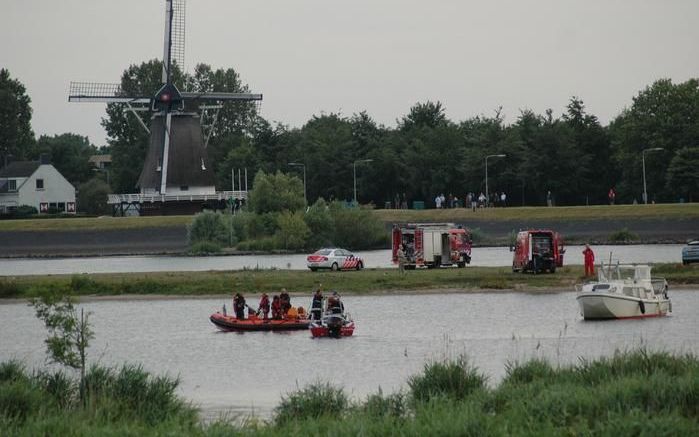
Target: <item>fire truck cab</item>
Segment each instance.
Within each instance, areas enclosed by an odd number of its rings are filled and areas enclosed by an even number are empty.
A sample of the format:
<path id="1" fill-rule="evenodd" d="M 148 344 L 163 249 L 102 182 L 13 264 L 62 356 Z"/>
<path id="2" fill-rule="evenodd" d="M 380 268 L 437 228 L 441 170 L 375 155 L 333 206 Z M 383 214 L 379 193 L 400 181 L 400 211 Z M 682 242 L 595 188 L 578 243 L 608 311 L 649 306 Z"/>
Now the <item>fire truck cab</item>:
<path id="1" fill-rule="evenodd" d="M 452 223 L 416 223 L 414 224 L 400 224 L 394 225 L 392 233 L 392 259 L 394 263 L 398 263 L 397 250 L 402 243 L 407 261 L 405 269 L 413 269 L 419 266 L 424 266 L 431 268 L 456 264 L 460 268 L 471 262 L 471 235 L 468 229 L 463 228 Z"/>
<path id="2" fill-rule="evenodd" d="M 559 233 L 549 230 L 526 230 L 518 232 L 515 245 L 509 249 L 514 252 L 512 268 L 513 272 L 527 272 L 540 273 L 546 271 L 554 274 L 557 267 L 562 267 L 565 250 L 563 246 L 563 240 Z"/>

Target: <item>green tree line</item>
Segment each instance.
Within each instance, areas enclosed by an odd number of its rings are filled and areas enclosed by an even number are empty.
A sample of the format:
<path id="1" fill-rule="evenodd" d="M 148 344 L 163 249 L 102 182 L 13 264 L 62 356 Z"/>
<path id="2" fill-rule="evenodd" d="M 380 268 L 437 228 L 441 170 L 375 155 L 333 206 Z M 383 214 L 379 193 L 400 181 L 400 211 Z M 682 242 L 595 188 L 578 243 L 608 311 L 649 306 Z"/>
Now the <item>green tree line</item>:
<path id="1" fill-rule="evenodd" d="M 251 176 L 261 170 L 271 175 L 279 171 L 302 176 L 302 166 L 289 166 L 290 162 L 303 164 L 306 172 L 306 190 L 309 206 L 319 198 L 330 200 L 353 200 L 355 175 L 358 201 L 382 206 L 396 198 L 423 201 L 429 206 L 436 195 L 451 193 L 462 200 L 468 191 L 477 195 L 485 191 L 485 156 L 496 154 L 507 157 L 488 160 L 488 191 L 507 193 L 509 205 L 543 205 L 550 190 L 557 205 L 606 204 L 609 188 L 615 188 L 618 203 L 643 202 L 643 156 L 645 160 L 649 202 L 696 201 L 699 196 L 699 83 L 695 78 L 678 84 L 664 78 L 640 90 L 631 104 L 605 126 L 585 108 L 583 99 L 572 96 L 566 107 L 539 114 L 524 108 L 512 123 L 506 123 L 499 108 L 490 115 L 481 115 L 458 121 L 447 119 L 445 108 L 440 102 L 418 102 L 397 119 L 395 128 L 378 124 L 366 111 L 348 116 L 334 113 L 315 115 L 300 128 L 271 122 L 258 115 L 255 104 L 237 102 L 224 104 L 210 139 L 208 151 L 216 173 L 218 190 L 231 188 L 231 169 L 245 168 Z M 0 133 L 0 153 L 35 159 L 39 153 L 50 153 L 60 171 L 69 174 L 72 182 L 83 183 L 95 176 L 93 171 L 75 164 L 96 151 L 86 138 L 71 134 L 35 139 L 29 123 L 31 116 L 30 100 L 22 84 L 3 70 L 0 76 Z M 108 105 L 103 124 L 108 134 L 108 149 L 113 158 L 110 189 L 116 192 L 133 192 L 146 152 L 149 139 L 135 118 L 118 104 Z M 235 69 L 215 69 L 200 63 L 191 74 L 176 71 L 175 82 L 185 90 L 248 92 Z M 128 67 L 123 73 L 121 82 L 124 92 L 154 93 L 160 83 L 160 62 L 155 60 Z M 149 113 L 141 114 L 147 124 Z"/>

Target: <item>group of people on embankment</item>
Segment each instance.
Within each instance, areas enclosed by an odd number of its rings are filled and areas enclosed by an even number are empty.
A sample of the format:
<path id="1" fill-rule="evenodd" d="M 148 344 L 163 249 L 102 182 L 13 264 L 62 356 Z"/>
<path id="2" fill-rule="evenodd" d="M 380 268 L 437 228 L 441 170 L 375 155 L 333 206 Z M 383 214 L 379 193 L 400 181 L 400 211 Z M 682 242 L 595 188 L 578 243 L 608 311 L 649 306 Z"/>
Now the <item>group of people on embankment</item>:
<path id="1" fill-rule="evenodd" d="M 236 318 L 240 320 L 246 319 L 246 308 L 248 318 L 252 318 L 261 316 L 263 320 L 269 320 L 271 311 L 271 320 L 298 319 L 305 319 L 310 317 L 311 320 L 320 320 L 323 312 L 323 301 L 327 299 L 325 311 L 335 314 L 340 314 L 344 313 L 344 305 L 337 291 L 333 291 L 331 295 L 325 299 L 322 293 L 321 284 L 313 291 L 310 314 L 307 313 L 303 306 L 294 307 L 291 303 L 291 297 L 284 287 L 279 294 L 273 295 L 271 302 L 267 293 L 263 292 L 260 299 L 257 311 L 247 305 L 244 296 L 239 292 L 234 295 L 233 300 L 233 308 Z"/>

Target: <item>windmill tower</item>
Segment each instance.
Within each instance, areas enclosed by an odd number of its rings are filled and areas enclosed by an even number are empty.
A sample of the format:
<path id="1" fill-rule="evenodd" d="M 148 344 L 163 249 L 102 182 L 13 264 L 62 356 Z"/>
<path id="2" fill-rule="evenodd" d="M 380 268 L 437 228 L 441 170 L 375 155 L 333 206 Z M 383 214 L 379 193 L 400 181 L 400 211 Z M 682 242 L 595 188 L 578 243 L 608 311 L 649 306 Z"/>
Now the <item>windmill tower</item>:
<path id="1" fill-rule="evenodd" d="M 139 195 L 110 195 L 109 204 L 127 205 L 159 203 L 161 213 L 166 211 L 166 202 L 182 204 L 184 197 L 190 202 L 206 202 L 212 200 L 224 200 L 232 196 L 230 192 L 217 193 L 215 189 L 214 176 L 206 151 L 210 131 L 205 134 L 201 116 L 197 113 L 185 110 L 199 104 L 202 111 L 218 110 L 224 101 L 262 101 L 262 94 L 213 92 L 190 92 L 180 91 L 173 82 L 172 71 L 174 62 L 184 67 L 185 5 L 185 0 L 166 0 L 162 85 L 155 95 L 129 95 L 122 90 L 120 84 L 113 84 L 82 82 L 71 82 L 68 102 L 86 102 L 123 103 L 128 111 L 148 111 L 152 113 L 149 128 L 136 113 L 137 119 L 150 136 L 150 143 L 138 182 Z M 191 206 L 170 212 L 194 212 L 201 207 Z M 235 197 L 244 198 L 246 193 L 235 193 Z"/>

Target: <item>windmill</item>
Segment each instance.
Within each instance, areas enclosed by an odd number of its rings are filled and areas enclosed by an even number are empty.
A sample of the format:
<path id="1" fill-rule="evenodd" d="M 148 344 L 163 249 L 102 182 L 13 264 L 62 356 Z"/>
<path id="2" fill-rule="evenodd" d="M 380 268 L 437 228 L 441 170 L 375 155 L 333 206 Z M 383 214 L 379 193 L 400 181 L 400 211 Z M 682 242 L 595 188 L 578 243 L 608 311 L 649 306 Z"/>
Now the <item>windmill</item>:
<path id="1" fill-rule="evenodd" d="M 204 126 L 202 120 L 206 110 L 219 110 L 223 102 L 236 101 L 241 102 L 262 101 L 262 94 L 214 92 L 181 92 L 173 82 L 173 64 L 184 66 L 185 0 L 166 0 L 162 85 L 154 95 L 130 95 L 122 90 L 120 84 L 81 82 L 71 82 L 68 102 L 96 102 L 125 104 L 126 110 L 133 112 L 141 125 L 150 134 L 150 144 L 138 183 L 142 201 L 144 196 L 157 194 L 162 201 L 167 201 L 168 197 L 185 195 L 202 197 L 215 193 L 214 175 L 205 150 L 214 125 Z M 148 111 L 152 113 L 150 128 L 141 120 L 136 111 Z M 201 104 L 202 115 L 186 110 L 195 104 Z M 216 114 L 211 118 L 216 119 Z"/>

